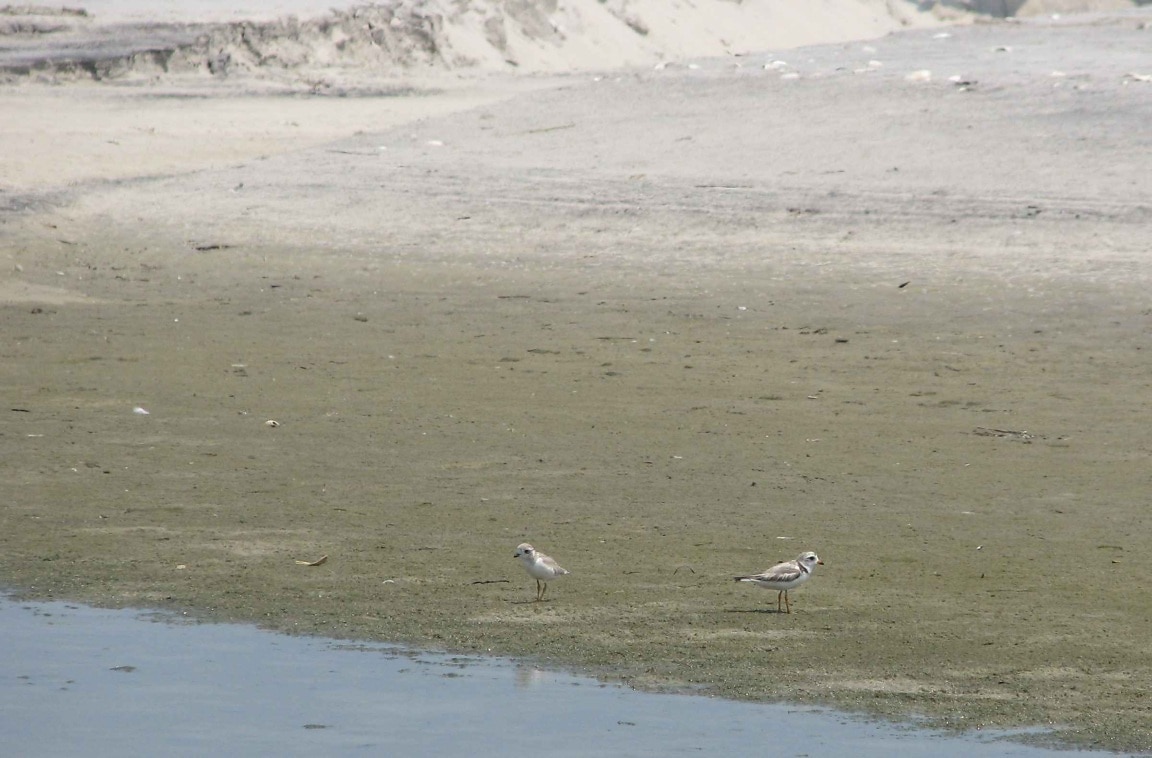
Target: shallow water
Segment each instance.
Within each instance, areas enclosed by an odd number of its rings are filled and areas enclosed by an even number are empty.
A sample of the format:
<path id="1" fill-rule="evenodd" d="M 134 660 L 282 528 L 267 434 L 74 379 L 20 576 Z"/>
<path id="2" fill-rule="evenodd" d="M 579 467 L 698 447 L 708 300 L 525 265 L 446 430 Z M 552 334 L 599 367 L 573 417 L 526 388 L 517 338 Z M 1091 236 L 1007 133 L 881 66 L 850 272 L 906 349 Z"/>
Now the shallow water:
<path id="1" fill-rule="evenodd" d="M 727 701 L 696 696 L 654 695 L 502 660 L 415 652 L 394 646 L 283 636 L 247 626 L 188 622 L 166 614 L 96 609 L 61 603 L 34 603 L 0 599 L 0 729 L 6 754 L 30 756 L 225 755 L 299 755 L 394 754 L 470 756 L 546 750 L 550 758 L 593 755 L 662 756 L 706 753 L 796 755 L 913 756 L 1027 756 L 1068 755 L 979 737 L 960 738 L 866 722 L 823 710 Z"/>

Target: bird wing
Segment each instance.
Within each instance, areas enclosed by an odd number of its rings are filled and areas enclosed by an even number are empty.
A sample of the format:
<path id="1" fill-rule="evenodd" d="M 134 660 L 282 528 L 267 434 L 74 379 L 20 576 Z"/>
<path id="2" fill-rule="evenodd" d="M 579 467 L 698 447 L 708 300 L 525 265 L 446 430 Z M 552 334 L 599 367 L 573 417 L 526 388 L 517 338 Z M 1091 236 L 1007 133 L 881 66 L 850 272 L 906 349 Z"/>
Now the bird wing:
<path id="1" fill-rule="evenodd" d="M 551 570 L 558 575 L 569 574 L 570 572 L 563 568 L 553 559 L 549 556 L 539 554 L 539 563 Z"/>
<path id="2" fill-rule="evenodd" d="M 759 581 L 776 582 L 785 583 L 794 581 L 798 579 L 805 573 L 795 561 L 779 564 L 761 573 L 749 578 Z"/>

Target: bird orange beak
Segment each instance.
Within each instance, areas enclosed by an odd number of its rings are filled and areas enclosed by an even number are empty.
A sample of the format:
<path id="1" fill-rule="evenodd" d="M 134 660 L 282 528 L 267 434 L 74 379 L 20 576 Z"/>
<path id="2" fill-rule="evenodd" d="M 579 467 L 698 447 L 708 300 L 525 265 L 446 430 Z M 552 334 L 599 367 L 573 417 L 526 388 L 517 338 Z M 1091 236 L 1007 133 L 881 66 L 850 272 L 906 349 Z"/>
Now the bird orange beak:
<path id="1" fill-rule="evenodd" d="M 821 560 L 819 560 L 817 561 L 818 565 L 824 565 L 824 562 Z"/>

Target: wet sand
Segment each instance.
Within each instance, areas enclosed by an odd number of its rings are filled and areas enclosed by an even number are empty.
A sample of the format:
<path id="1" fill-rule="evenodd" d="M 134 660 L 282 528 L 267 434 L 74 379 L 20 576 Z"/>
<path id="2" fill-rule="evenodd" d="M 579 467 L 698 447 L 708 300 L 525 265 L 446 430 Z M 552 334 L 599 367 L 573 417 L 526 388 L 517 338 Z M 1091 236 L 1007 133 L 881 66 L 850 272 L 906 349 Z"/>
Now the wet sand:
<path id="1" fill-rule="evenodd" d="M 119 606 L 173 608 L 290 631 L 524 657 L 654 689 L 694 689 L 740 699 L 827 703 L 891 716 L 926 715 L 945 728 L 1056 725 L 1067 744 L 1152 751 L 1146 687 L 1152 668 L 1148 495 L 1150 289 L 1146 262 L 1152 217 L 1148 13 L 1037 24 L 995 24 L 854 44 L 596 77 L 573 74 L 532 93 L 493 76 L 471 82 L 488 96 L 403 123 L 401 98 L 376 98 L 353 133 L 188 169 L 178 164 L 149 176 L 95 170 L 74 184 L 11 180 L 1 198 L 4 408 L 0 580 L 31 595 Z M 52 107 L 41 135 L 52 135 L 86 96 L 116 98 L 140 120 L 114 127 L 146 155 L 150 114 L 171 113 L 174 100 L 150 91 L 81 90 L 78 99 L 15 86 L 1 96 Z M 769 594 L 730 580 L 813 548 L 826 563 L 780 616 Z M 512 549 L 526 539 L 573 571 L 539 605 Z M 221 149 L 226 138 L 206 132 L 174 139 L 160 153 Z M 86 158 L 62 143 L 43 150 L 64 177 Z M 274 115 L 279 100 L 259 92 L 239 100 Z M 457 95 L 427 90 L 416 107 Z"/>

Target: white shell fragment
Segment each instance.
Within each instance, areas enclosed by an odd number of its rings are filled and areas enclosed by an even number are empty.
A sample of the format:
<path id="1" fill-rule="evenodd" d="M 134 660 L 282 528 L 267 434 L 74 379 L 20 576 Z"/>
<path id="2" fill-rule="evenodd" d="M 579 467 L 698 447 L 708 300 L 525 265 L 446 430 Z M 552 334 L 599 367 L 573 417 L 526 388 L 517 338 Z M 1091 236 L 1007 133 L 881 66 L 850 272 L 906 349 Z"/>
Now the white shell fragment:
<path id="1" fill-rule="evenodd" d="M 266 421 L 265 420 L 264 425 L 270 427 L 279 427 L 281 423 L 275 420 L 270 419 Z"/>

